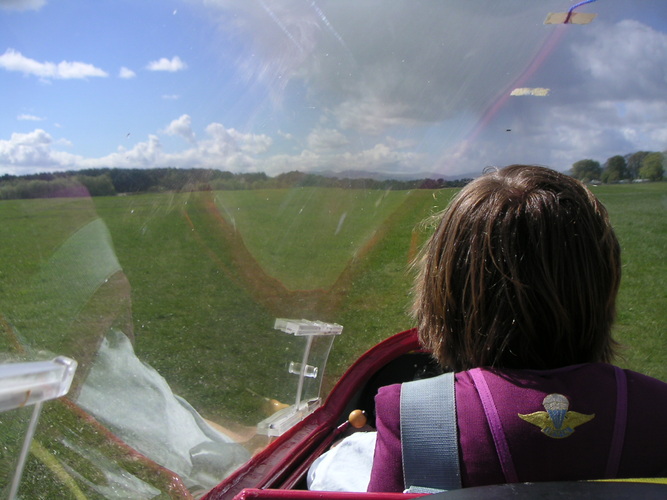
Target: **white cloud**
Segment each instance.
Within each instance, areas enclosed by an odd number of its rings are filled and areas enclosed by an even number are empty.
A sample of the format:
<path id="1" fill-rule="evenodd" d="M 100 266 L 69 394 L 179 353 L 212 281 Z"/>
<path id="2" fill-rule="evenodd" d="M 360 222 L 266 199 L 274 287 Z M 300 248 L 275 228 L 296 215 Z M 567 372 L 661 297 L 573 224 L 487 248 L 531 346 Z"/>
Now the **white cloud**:
<path id="1" fill-rule="evenodd" d="M 250 82 L 261 82 L 274 94 L 281 94 L 291 81 L 298 80 L 307 85 L 312 103 L 335 118 L 339 127 L 377 135 L 393 127 L 435 123 L 452 118 L 463 112 L 482 113 L 497 96 L 499 89 L 510 84 L 528 64 L 550 31 L 543 29 L 544 5 L 515 0 L 506 0 L 479 8 L 476 2 L 430 2 L 427 8 L 411 0 L 395 0 L 380 7 L 377 3 L 342 0 L 319 6 L 315 3 L 293 0 L 235 3 L 222 0 L 203 0 L 207 5 L 233 11 L 222 22 L 235 24 L 226 28 L 247 37 L 248 54 L 240 67 Z M 520 36 L 507 36 L 517 30 L 520 26 Z"/>
<path id="2" fill-rule="evenodd" d="M 268 136 L 263 134 L 242 133 L 232 128 L 228 129 L 219 123 L 211 123 L 206 129 L 207 134 L 212 138 L 200 142 L 199 147 L 208 154 L 212 153 L 221 155 L 242 153 L 252 155 L 259 155 L 267 152 L 272 143 L 272 139 Z"/>
<path id="3" fill-rule="evenodd" d="M 327 129 L 317 128 L 310 133 L 307 139 L 307 143 L 309 148 L 316 151 L 328 151 L 340 149 L 349 143 L 348 139 L 340 132 L 334 129 Z"/>
<path id="4" fill-rule="evenodd" d="M 0 0 L 0 8 L 10 10 L 38 10 L 46 4 L 46 0 Z"/>
<path id="5" fill-rule="evenodd" d="M 222 35 L 234 37 L 233 49 L 221 55 L 222 62 L 238 61 L 233 77 L 245 77 L 252 88 L 227 116 L 251 116 L 246 122 L 279 128 L 274 137 L 234 124 L 211 123 L 193 128 L 196 107 L 172 121 L 162 130 L 136 132 L 145 140 L 103 157 L 84 159 L 58 152 L 59 143 L 23 142 L 23 158 L 41 159 L 54 165 L 99 166 L 205 166 L 236 171 L 265 171 L 272 175 L 294 169 L 307 171 L 351 169 L 361 170 L 460 173 L 478 171 L 490 164 L 536 162 L 564 169 L 580 158 L 590 157 L 603 161 L 611 155 L 667 148 L 667 107 L 665 103 L 667 35 L 638 21 L 627 20 L 615 23 L 601 14 L 592 25 L 581 27 L 544 27 L 544 13 L 560 1 L 528 2 L 521 0 L 485 3 L 479 2 L 419 2 L 400 0 L 385 3 L 341 0 L 334 2 L 197 0 L 222 11 L 223 28 L 233 30 Z M 73 75 L 53 63 L 34 61 L 9 48 L 0 58 L 0 68 L 49 79 Z M 273 108 L 270 120 L 265 120 L 263 103 L 256 104 L 255 96 L 268 93 L 278 102 L 283 94 L 292 109 Z M 552 88 L 545 98 L 501 98 L 514 87 Z M 187 66 L 178 56 L 152 61 L 146 68 L 156 71 L 179 71 Z M 161 134 L 184 137 L 181 150 L 174 152 L 160 144 Z M 2 158 L 18 161 L 18 149 Z M 179 94 L 163 94 L 161 99 L 176 100 Z M 132 75 L 133 71 L 122 67 L 119 77 Z M 13 135 L 3 147 L 16 146 Z"/>
<path id="6" fill-rule="evenodd" d="M 0 140 L 0 167 L 3 172 L 22 173 L 49 170 L 62 170 L 75 165 L 81 158 L 70 154 L 54 150 L 52 146 L 56 143 L 67 145 L 67 141 L 55 141 L 48 133 L 40 128 L 28 133 L 13 133 L 8 140 Z"/>
<path id="7" fill-rule="evenodd" d="M 545 72 L 549 84 L 554 83 L 554 92 L 536 104 L 513 102 L 506 111 L 515 110 L 512 132 L 496 142 L 496 148 L 508 157 L 513 153 L 515 158 L 530 156 L 561 169 L 569 169 L 574 162 L 583 158 L 592 158 L 602 162 L 613 155 L 630 153 L 640 150 L 662 150 L 667 148 L 667 104 L 665 100 L 667 84 L 667 35 L 637 21 L 623 20 L 614 24 L 597 22 L 577 32 L 554 58 L 546 63 L 555 71 Z M 517 132 L 521 139 L 521 150 L 507 146 Z M 571 65 L 573 71 L 561 71 Z"/>
<path id="8" fill-rule="evenodd" d="M 624 20 L 613 24 L 597 21 L 582 30 L 568 30 L 567 35 L 529 83 L 552 87 L 553 91 L 547 97 L 529 100 L 517 97 L 510 98 L 489 117 L 481 120 L 477 135 L 450 149 L 443 150 L 436 164 L 436 171 L 473 171 L 490 164 L 499 165 L 518 162 L 533 162 L 549 165 L 561 170 L 569 169 L 574 162 L 584 158 L 592 158 L 602 162 L 614 155 L 631 153 L 640 150 L 663 150 L 667 148 L 667 104 L 665 100 L 667 84 L 667 35 L 635 20 Z"/>
<path id="9" fill-rule="evenodd" d="M 342 155 L 342 160 L 341 165 L 345 165 L 345 169 L 377 170 L 387 172 L 394 170 L 410 171 L 414 171 L 415 167 L 423 167 L 423 155 L 412 152 L 400 152 L 383 143 L 378 143 L 371 148 L 357 153 L 346 153 Z"/>
<path id="10" fill-rule="evenodd" d="M 47 150 L 53 142 L 51 136 L 41 129 L 37 129 L 29 133 L 12 133 L 10 140 L 0 140 L 0 156 L 3 162 L 12 163 L 22 163 L 28 157 L 33 157 L 38 156 L 40 152 Z"/>
<path id="11" fill-rule="evenodd" d="M 414 148 L 417 144 L 416 140 L 410 139 L 399 139 L 389 136 L 385 137 L 385 143 L 389 146 L 394 149 L 399 149 Z"/>
<path id="12" fill-rule="evenodd" d="M 243 171 L 258 171 L 260 160 L 256 157 L 266 152 L 272 143 L 271 137 L 261 134 L 243 133 L 218 123 L 211 123 L 205 128 L 206 136 L 202 139 L 192 142 L 190 148 L 175 153 L 161 154 L 155 158 L 156 166 L 174 166 L 182 168 L 201 167 L 220 169 L 238 172 Z M 169 130 L 187 135 L 190 129 L 189 118 L 186 114 L 170 124 Z"/>
<path id="13" fill-rule="evenodd" d="M 587 40 L 583 43 L 573 47 L 573 56 L 579 70 L 590 75 L 591 92 L 604 99 L 614 98 L 624 100 L 639 98 L 643 99 L 664 98 L 667 85 L 667 34 L 653 29 L 637 21 L 627 19 L 612 25 L 600 23 L 588 32 Z"/>
<path id="14" fill-rule="evenodd" d="M 43 121 L 45 118 L 29 114 L 21 114 L 17 116 L 17 120 L 24 121 Z"/>
<path id="15" fill-rule="evenodd" d="M 127 168 L 147 168 L 175 166 L 181 168 L 203 167 L 236 171 L 259 171 L 258 166 L 262 162 L 257 158 L 267 152 L 273 141 L 268 135 L 244 133 L 232 128 L 227 128 L 219 123 L 211 123 L 206 128 L 206 138 L 197 141 L 191 126 L 191 121 L 189 115 L 183 115 L 170 123 L 163 133 L 180 135 L 189 140 L 190 147 L 174 153 L 165 153 L 158 135 L 150 134 L 147 140 L 139 142 L 130 148 L 119 146 L 117 151 L 106 156 L 95 158 L 86 158 L 57 150 L 54 146 L 72 146 L 71 142 L 64 139 L 54 140 L 51 135 L 39 128 L 27 134 L 15 133 L 7 140 L 0 140 L 0 172 L 24 173 L 73 169 L 110 167 Z"/>
<path id="16" fill-rule="evenodd" d="M 281 137 L 287 140 L 292 140 L 294 139 L 294 135 L 292 133 L 281 131 L 283 130 L 278 130 L 277 134 Z"/>
<path id="17" fill-rule="evenodd" d="M 45 62 L 40 62 L 24 56 L 19 52 L 11 48 L 6 50 L 4 54 L 0 55 L 0 67 L 8 71 L 20 72 L 27 75 L 37 76 L 46 79 L 82 79 L 90 77 L 104 77 L 108 76 L 106 72 L 88 63 L 63 61 L 59 63 Z"/>
<path id="18" fill-rule="evenodd" d="M 242 37 L 247 37 L 249 57 L 240 58 L 239 70 L 251 84 L 258 83 L 267 87 L 274 101 L 281 101 L 283 92 L 296 73 L 302 70 L 303 65 L 316 49 L 317 38 L 321 31 L 313 1 L 311 6 L 296 0 L 245 2 L 229 2 L 225 0 L 201 0 L 206 6 L 220 9 L 224 12 L 220 19 L 224 29 L 236 33 Z M 232 11 L 230 15 L 225 15 L 228 11 Z"/>
<path id="19" fill-rule="evenodd" d="M 167 135 L 178 135 L 184 138 L 191 143 L 195 143 L 196 141 L 195 135 L 192 129 L 191 124 L 191 116 L 185 114 L 180 117 L 172 121 L 169 125 L 164 131 Z"/>
<path id="20" fill-rule="evenodd" d="M 164 166 L 168 166 L 161 161 L 165 156 L 159 139 L 156 135 L 150 134 L 147 141 L 138 143 L 130 149 L 120 146 L 116 152 L 100 158 L 88 158 L 82 159 L 77 163 L 77 168 L 99 168 L 103 167 L 120 168 L 150 168 Z"/>
<path id="21" fill-rule="evenodd" d="M 490 165 L 505 165 L 511 163 L 537 163 L 551 166 L 559 170 L 567 170 L 577 161 L 586 158 L 592 158 L 602 163 L 611 156 L 630 153 L 641 150 L 662 150 L 667 148 L 667 104 L 664 100 L 646 101 L 590 100 L 586 101 L 554 102 L 545 101 L 543 106 L 522 107 L 523 114 L 514 115 L 511 108 L 503 111 L 496 117 L 495 123 L 511 123 L 508 131 L 503 127 L 488 125 L 470 142 L 466 141 L 443 151 L 434 168 L 436 172 L 480 172 L 483 167 Z"/>
<path id="22" fill-rule="evenodd" d="M 418 119 L 406 117 L 409 105 L 401 102 L 390 102 L 384 103 L 374 97 L 347 100 L 335 108 L 333 112 L 341 126 L 346 129 L 353 129 L 364 133 L 376 135 L 391 127 L 398 126 L 411 126 L 420 123 Z"/>
<path id="23" fill-rule="evenodd" d="M 172 59 L 162 58 L 156 61 L 149 62 L 147 69 L 151 71 L 160 71 L 175 72 L 183 70 L 187 68 L 187 66 L 178 56 L 174 56 Z"/>
<path id="24" fill-rule="evenodd" d="M 36 171 L 46 169 L 58 170 L 70 168 L 123 167 L 146 168 L 165 166 L 185 168 L 198 166 L 236 171 L 264 171 L 271 175 L 290 170 L 299 169 L 304 171 L 323 170 L 339 171 L 342 164 L 346 169 L 373 170 L 388 172 L 403 168 L 415 168 L 424 160 L 423 155 L 410 152 L 400 152 L 385 144 L 379 143 L 368 149 L 354 153 L 350 152 L 327 154 L 306 150 L 296 155 L 276 155 L 262 158 L 272 144 L 272 138 L 263 134 L 243 133 L 218 123 L 211 123 L 206 128 L 206 138 L 196 141 L 192 132 L 189 116 L 185 115 L 171 122 L 164 132 L 170 134 L 178 134 L 190 139 L 192 147 L 175 153 L 165 153 L 158 136 L 150 135 L 148 140 L 137 143 L 131 148 L 119 147 L 117 152 L 98 158 L 84 158 L 55 150 L 53 145 L 62 143 L 68 145 L 68 141 L 56 141 L 47 133 L 40 129 L 28 134 L 13 134 L 10 140 L 0 142 L 0 167 L 4 172 L 21 166 L 25 170 Z"/>
<path id="25" fill-rule="evenodd" d="M 201 0 L 205 5 L 222 10 L 222 28 L 244 43 L 247 51 L 239 57 L 239 69 L 249 82 L 264 85 L 276 100 L 291 88 L 303 88 L 310 109 L 322 110 L 318 121 L 328 125 L 294 141 L 309 148 L 297 155 L 276 157 L 271 169 L 318 168 L 335 161 L 338 146 L 347 148 L 350 162 L 378 166 L 382 161 L 416 165 L 422 171 L 464 174 L 498 162 L 534 161 L 564 169 L 583 157 L 606 157 L 642 149 L 664 149 L 665 121 L 662 111 L 667 83 L 667 34 L 636 21 L 626 20 L 612 24 L 611 18 L 621 19 L 634 8 L 614 4 L 590 26 L 561 29 L 542 25 L 546 12 L 559 8 L 557 0 L 531 3 L 519 0 L 496 2 L 438 2 L 425 4 L 408 0 L 397 0 L 383 4 L 345 0 L 323 3 L 282 0 L 267 2 L 233 2 L 229 0 Z M 517 99 L 503 101 L 502 96 L 515 87 L 550 87 L 551 93 L 537 102 Z M 385 134 L 422 138 L 422 142 L 403 143 L 368 138 Z M 393 159 L 389 153 L 422 151 L 432 153 Z M 371 139 L 379 146 L 359 152 L 358 147 Z"/>
<path id="26" fill-rule="evenodd" d="M 27 134 L 13 134 L 9 140 L 0 140 L 0 172 L 26 173 L 39 171 L 110 167 L 123 168 L 149 168 L 174 166 L 180 168 L 204 167 L 241 172 L 260 171 L 273 175 L 290 170 L 321 171 L 363 170 L 390 173 L 410 171 L 417 173 L 424 170 L 425 155 L 407 151 L 400 151 L 394 148 L 396 141 L 390 140 L 386 143 L 377 143 L 373 147 L 355 152 L 345 152 L 305 150 L 295 155 L 281 154 L 265 156 L 273 143 L 271 137 L 263 134 L 244 133 L 215 122 L 206 127 L 206 137 L 197 140 L 191 128 L 191 118 L 187 115 L 183 115 L 170 123 L 163 133 L 177 134 L 189 139 L 190 147 L 173 153 L 165 153 L 158 135 L 153 135 L 129 148 L 121 146 L 113 153 L 99 158 L 86 158 L 56 150 L 57 146 L 73 146 L 65 139 L 54 140 L 45 130 L 38 129 Z"/>
<path id="27" fill-rule="evenodd" d="M 229 133 L 239 145 L 241 151 L 248 154 L 257 155 L 261 155 L 268 152 L 274 140 L 269 136 L 264 134 L 242 133 L 230 128 Z"/>
<path id="28" fill-rule="evenodd" d="M 417 176 L 424 171 L 427 159 L 424 154 L 395 150 L 383 143 L 378 143 L 369 149 L 353 152 L 349 151 L 327 154 L 305 149 L 296 155 L 281 154 L 275 155 L 258 162 L 256 168 L 270 175 L 276 175 L 280 173 L 295 170 L 310 172 L 326 171 L 331 172 L 344 172 L 348 170 L 366 171 L 389 174 L 412 172 Z"/>
<path id="29" fill-rule="evenodd" d="M 135 77 L 136 77 L 136 73 L 132 70 L 126 67 L 122 67 L 119 71 L 119 78 L 126 79 L 131 79 Z"/>

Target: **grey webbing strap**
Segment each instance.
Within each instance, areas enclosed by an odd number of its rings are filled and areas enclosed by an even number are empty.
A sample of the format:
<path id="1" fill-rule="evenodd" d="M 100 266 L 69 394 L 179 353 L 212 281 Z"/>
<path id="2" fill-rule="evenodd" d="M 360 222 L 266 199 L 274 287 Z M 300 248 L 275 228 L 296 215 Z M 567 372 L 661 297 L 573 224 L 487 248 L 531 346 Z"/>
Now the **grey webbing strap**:
<path id="1" fill-rule="evenodd" d="M 455 394 L 455 380 L 454 373 L 447 373 L 436 377 L 405 383 L 401 386 L 400 407 L 400 421 L 404 479 L 406 488 L 415 486 L 446 490 L 461 488 Z"/>

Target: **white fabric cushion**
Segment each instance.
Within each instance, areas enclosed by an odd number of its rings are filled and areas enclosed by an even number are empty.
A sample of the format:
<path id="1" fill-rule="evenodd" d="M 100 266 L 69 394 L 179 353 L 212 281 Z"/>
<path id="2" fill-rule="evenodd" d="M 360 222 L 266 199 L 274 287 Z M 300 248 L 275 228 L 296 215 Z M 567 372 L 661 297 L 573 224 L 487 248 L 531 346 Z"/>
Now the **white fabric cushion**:
<path id="1" fill-rule="evenodd" d="M 307 482 L 309 490 L 329 491 L 366 492 L 370 478 L 377 434 L 376 432 L 357 432 L 344 439 L 318 458 L 310 467 L 307 478 Z"/>

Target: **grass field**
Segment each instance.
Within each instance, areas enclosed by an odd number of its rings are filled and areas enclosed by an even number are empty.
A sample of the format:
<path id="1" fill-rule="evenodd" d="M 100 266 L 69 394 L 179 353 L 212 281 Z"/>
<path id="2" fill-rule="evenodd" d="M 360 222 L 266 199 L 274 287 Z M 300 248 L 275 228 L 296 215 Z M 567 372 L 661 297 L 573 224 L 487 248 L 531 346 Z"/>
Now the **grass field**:
<path id="1" fill-rule="evenodd" d="M 130 314 L 137 355 L 157 369 L 176 390 L 209 418 L 227 423 L 231 419 L 253 425 L 261 416 L 259 394 L 289 401 L 295 389 L 284 367 L 296 354 L 286 337 L 272 329 L 275 317 L 301 317 L 341 323 L 345 331 L 335 342 L 328 368 L 327 387 L 362 352 L 387 336 L 412 326 L 407 312 L 411 279 L 407 265 L 429 232 L 418 227 L 421 220 L 445 206 L 456 190 L 393 192 L 306 188 L 289 190 L 155 194 L 111 198 L 1 201 L 0 205 L 0 299 L 3 305 L 2 351 L 16 351 L 21 344 L 65 352 L 95 345 L 93 323 L 99 328 L 102 316 Z M 667 317 L 667 268 L 663 262 L 667 247 L 667 183 L 603 186 L 594 188 L 609 210 L 622 246 L 624 264 L 616 336 L 625 347 L 618 364 L 667 380 L 667 344 L 664 331 Z M 42 289 L 36 303 L 33 289 L 47 286 L 41 277 L 50 260 L 71 234 L 99 216 L 110 230 L 114 251 L 130 286 L 113 296 L 121 311 L 109 311 L 93 301 L 64 317 L 55 297 L 64 293 L 53 289 L 51 301 Z M 68 339 L 68 332 L 86 332 L 88 340 Z"/>
<path id="2" fill-rule="evenodd" d="M 607 208 L 621 244 L 622 251 L 623 273 L 618 303 L 618 313 L 614 334 L 622 345 L 618 364 L 667 381 L 667 266 L 664 259 L 667 254 L 667 182 L 650 184 L 601 186 L 593 189 Z"/>
<path id="3" fill-rule="evenodd" d="M 216 193 L 215 201 L 224 217 L 242 233 L 244 242 L 261 267 L 284 284 L 288 290 L 307 290 L 332 287 L 347 265 L 372 238 L 377 229 L 411 194 L 407 191 L 392 192 L 334 189 L 312 189 L 302 188 L 290 190 L 222 191 Z"/>

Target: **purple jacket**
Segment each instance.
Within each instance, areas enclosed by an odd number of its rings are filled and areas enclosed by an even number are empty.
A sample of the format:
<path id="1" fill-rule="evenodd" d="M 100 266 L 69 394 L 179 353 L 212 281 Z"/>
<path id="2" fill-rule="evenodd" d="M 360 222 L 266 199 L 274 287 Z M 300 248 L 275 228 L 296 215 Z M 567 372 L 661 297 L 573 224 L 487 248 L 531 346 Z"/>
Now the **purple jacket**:
<path id="1" fill-rule="evenodd" d="M 617 418 L 617 385 L 614 366 L 598 363 L 571 366 L 553 370 L 483 370 L 483 375 L 495 405 L 518 481 L 531 482 L 605 478 Z M 624 369 L 627 386 L 627 418 L 616 477 L 655 477 L 667 474 L 667 383 Z M 462 486 L 466 487 L 498 484 L 506 482 L 482 402 L 470 371 L 455 374 L 455 384 Z M 376 414 L 377 440 L 372 472 L 368 491 L 404 491 L 400 434 L 400 385 L 381 387 L 376 397 Z"/>

